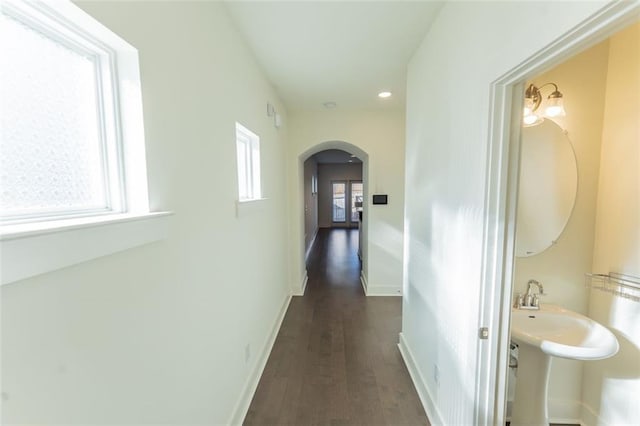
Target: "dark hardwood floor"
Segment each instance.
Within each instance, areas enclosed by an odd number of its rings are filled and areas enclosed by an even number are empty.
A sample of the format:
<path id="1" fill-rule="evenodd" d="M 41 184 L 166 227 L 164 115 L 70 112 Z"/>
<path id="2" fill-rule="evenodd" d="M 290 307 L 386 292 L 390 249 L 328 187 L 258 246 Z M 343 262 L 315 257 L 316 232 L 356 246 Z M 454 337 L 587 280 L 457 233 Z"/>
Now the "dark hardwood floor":
<path id="1" fill-rule="evenodd" d="M 308 267 L 309 278 L 305 296 L 293 297 L 244 422 L 247 425 L 429 425 L 428 420 L 399 352 L 397 345 L 401 324 L 401 297 L 365 297 L 359 279 L 360 264 L 357 255 L 358 231 L 346 229 L 320 229 L 309 258 Z"/>

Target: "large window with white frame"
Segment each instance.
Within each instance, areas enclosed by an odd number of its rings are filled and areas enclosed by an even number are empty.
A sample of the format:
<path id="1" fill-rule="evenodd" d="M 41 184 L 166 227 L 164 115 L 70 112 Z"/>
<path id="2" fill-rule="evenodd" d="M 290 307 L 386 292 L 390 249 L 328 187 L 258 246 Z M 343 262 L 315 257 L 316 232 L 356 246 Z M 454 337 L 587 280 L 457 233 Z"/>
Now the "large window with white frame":
<path id="1" fill-rule="evenodd" d="M 0 224 L 10 224 L 99 215 L 148 211 L 148 203 L 144 162 L 144 140 L 137 51 L 110 31 L 69 2 L 52 3 L 3 0 L 0 16 Z"/>
<path id="2" fill-rule="evenodd" d="M 0 253 L 0 284 L 6 284 L 166 238 L 170 212 L 149 212 L 144 131 L 138 50 L 69 0 L 44 1 L 34 0 L 0 0 Z"/>
<path id="3" fill-rule="evenodd" d="M 240 124 L 236 122 L 236 141 L 239 201 L 245 201 L 256 200 L 262 198 L 261 181 L 260 158 L 260 140 L 259 136 Z"/>

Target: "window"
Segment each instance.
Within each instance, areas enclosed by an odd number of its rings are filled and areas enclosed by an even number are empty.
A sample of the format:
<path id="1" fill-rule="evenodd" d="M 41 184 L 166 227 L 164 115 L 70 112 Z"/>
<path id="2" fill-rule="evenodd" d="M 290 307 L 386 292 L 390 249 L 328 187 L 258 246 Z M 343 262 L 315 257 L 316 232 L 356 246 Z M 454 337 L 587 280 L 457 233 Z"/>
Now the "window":
<path id="1" fill-rule="evenodd" d="M 258 136 L 240 124 L 236 122 L 236 138 L 237 156 L 238 178 L 239 200 L 244 201 L 260 199 L 261 195 L 260 152 L 260 140 Z"/>
<path id="2" fill-rule="evenodd" d="M 167 235 L 170 212 L 149 212 L 145 147 L 139 65 L 137 50 L 68 0 L 50 1 L 0 0 L 0 253 L 0 284 L 6 284 L 162 239 Z"/>
<path id="3" fill-rule="evenodd" d="M 351 198 L 351 222 L 355 223 L 359 221 L 359 210 L 362 210 L 363 196 L 363 182 L 350 182 L 351 186 L 350 192 Z"/>
<path id="4" fill-rule="evenodd" d="M 137 51 L 69 2 L 46 3 L 8 0 L 3 2 L 0 22 L 0 222 L 9 224 L 109 214 L 148 211 L 142 118 Z"/>
<path id="5" fill-rule="evenodd" d="M 332 212 L 332 222 L 346 222 L 346 182 L 332 182 L 332 197 L 333 201 L 332 205 L 333 207 Z"/>

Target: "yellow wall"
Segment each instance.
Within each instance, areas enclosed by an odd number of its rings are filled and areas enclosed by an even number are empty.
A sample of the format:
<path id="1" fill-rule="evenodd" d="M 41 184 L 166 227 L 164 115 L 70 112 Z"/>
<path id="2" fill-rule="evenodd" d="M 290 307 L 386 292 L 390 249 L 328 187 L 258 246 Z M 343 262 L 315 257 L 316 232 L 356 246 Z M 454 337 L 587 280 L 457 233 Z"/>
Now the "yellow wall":
<path id="1" fill-rule="evenodd" d="M 550 82 L 556 83 L 564 96 L 566 116 L 554 119 L 567 133 L 575 151 L 578 168 L 578 188 L 574 210 L 567 225 L 554 246 L 536 255 L 524 258 L 516 258 L 514 292 L 525 293 L 528 279 L 535 279 L 543 283 L 546 294 L 541 302 L 557 304 L 578 312 L 586 313 L 588 293 L 584 286 L 584 273 L 590 271 L 592 262 L 600 151 L 608 55 L 608 42 L 602 42 L 545 73 L 534 78 L 531 82 L 538 86 Z M 554 358 L 549 383 L 549 414 L 552 420 L 559 421 L 566 419 L 577 420 L 580 416 L 582 365 L 577 361 Z M 548 96 L 552 87 L 543 88 L 543 97 Z"/>
<path id="2" fill-rule="evenodd" d="M 606 99 L 602 140 L 601 162 L 593 264 L 593 271 L 601 273 L 612 271 L 640 276 L 640 22 L 611 37 L 606 92 Z M 589 316 L 613 330 L 620 344 L 620 353 L 608 360 L 585 363 L 583 384 L 584 424 L 636 424 L 640 418 L 640 405 L 637 400 L 640 393 L 640 303 L 614 296 L 594 289 L 590 296 Z"/>
<path id="3" fill-rule="evenodd" d="M 640 304 L 598 291 L 589 292 L 583 285 L 585 272 L 605 273 L 612 271 L 640 276 L 640 95 L 640 24 L 636 24 L 533 80 L 538 85 L 551 81 L 557 83 L 564 96 L 567 116 L 555 120 L 566 130 L 575 150 L 578 164 L 578 191 L 575 209 L 556 245 L 536 256 L 516 259 L 515 292 L 524 292 L 528 278 L 535 278 L 543 283 L 548 294 L 542 301 L 562 305 L 579 312 L 587 312 L 590 317 L 613 329 L 622 348 L 616 356 L 608 360 L 582 363 L 559 359 L 553 361 L 549 392 L 549 413 L 552 419 L 579 419 L 585 424 L 634 424 L 640 416 L 640 409 L 635 398 L 640 392 Z"/>

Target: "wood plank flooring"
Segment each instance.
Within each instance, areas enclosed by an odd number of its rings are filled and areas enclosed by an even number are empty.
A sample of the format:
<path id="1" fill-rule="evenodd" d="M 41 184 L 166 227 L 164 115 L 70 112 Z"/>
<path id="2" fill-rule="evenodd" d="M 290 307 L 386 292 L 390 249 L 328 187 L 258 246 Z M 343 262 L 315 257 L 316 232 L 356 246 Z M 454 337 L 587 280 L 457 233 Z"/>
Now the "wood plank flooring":
<path id="1" fill-rule="evenodd" d="M 365 297 L 359 280 L 360 264 L 357 255 L 358 231 L 347 229 L 320 229 L 307 266 L 309 277 L 305 297 L 293 297 L 243 425 L 429 425 L 428 421 L 397 347 L 398 337 L 401 327 L 401 297 Z"/>

